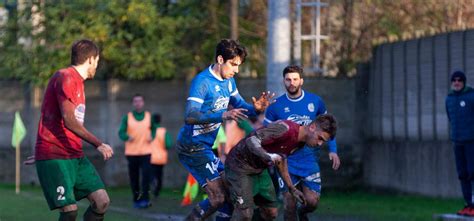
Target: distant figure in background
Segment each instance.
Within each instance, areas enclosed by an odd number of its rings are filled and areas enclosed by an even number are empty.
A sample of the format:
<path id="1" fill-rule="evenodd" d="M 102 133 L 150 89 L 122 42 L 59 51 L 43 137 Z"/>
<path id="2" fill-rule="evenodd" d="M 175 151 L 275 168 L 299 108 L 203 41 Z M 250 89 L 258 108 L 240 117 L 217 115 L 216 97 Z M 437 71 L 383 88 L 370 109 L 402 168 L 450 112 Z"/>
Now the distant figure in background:
<path id="1" fill-rule="evenodd" d="M 121 140 L 125 141 L 125 155 L 128 161 L 128 164 L 130 183 L 133 195 L 133 206 L 136 208 L 146 208 L 151 206 L 149 199 L 149 193 L 151 173 L 151 166 L 150 162 L 151 158 L 151 143 L 156 133 L 156 129 L 152 121 L 150 112 L 144 110 L 144 97 L 139 94 L 135 94 L 132 99 L 134 110 L 128 113 L 123 117 L 119 131 L 119 136 Z M 141 189 L 140 186 L 140 171 L 141 173 Z"/>
<path id="2" fill-rule="evenodd" d="M 451 77 L 451 90 L 446 99 L 446 108 L 447 114 L 450 124 L 450 135 L 451 139 L 454 144 L 454 149 L 457 171 L 460 182 L 464 200 L 465 200 L 466 204 L 464 208 L 457 212 L 458 215 L 470 216 L 474 216 L 474 195 L 472 189 L 474 178 L 474 90 L 470 87 L 466 85 L 466 75 L 461 71 L 455 71 Z"/>
<path id="3" fill-rule="evenodd" d="M 160 191 L 162 187 L 163 167 L 167 164 L 168 160 L 168 151 L 166 151 L 172 147 L 172 140 L 170 136 L 165 127 L 160 126 L 161 120 L 161 115 L 156 113 L 152 117 L 153 123 L 156 129 L 155 137 L 152 141 L 151 146 L 152 151 L 151 154 L 151 162 L 150 160 L 151 165 L 152 177 L 151 182 L 155 181 L 155 187 L 153 192 L 156 199 L 159 195 Z"/>

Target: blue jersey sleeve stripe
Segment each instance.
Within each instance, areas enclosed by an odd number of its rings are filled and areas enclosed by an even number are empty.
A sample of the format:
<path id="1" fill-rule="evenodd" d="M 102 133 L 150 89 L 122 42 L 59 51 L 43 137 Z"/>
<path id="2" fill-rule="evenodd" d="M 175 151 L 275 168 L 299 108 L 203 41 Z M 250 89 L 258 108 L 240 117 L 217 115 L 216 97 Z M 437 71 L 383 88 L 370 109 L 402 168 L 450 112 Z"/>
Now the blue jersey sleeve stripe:
<path id="1" fill-rule="evenodd" d="M 230 96 L 234 96 L 238 95 L 239 91 L 238 93 L 238 90 L 236 90 L 230 94 L 232 95 Z"/>
<path id="2" fill-rule="evenodd" d="M 190 101 L 194 101 L 202 104 L 203 102 L 204 104 L 204 100 L 200 98 L 194 97 L 188 97 L 187 100 Z"/>
<path id="3" fill-rule="evenodd" d="M 265 120 L 267 123 L 271 123 L 274 122 L 266 118 L 264 118 L 264 122 Z"/>

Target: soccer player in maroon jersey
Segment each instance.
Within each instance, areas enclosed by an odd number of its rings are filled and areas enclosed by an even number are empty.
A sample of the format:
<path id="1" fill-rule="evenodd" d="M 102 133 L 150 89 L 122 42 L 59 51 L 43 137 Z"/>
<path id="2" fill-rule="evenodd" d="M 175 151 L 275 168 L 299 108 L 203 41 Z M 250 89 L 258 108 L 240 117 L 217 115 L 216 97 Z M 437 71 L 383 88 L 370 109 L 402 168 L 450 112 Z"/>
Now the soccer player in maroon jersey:
<path id="1" fill-rule="evenodd" d="M 59 221 L 76 221 L 78 207 L 76 201 L 86 198 L 90 201 L 90 205 L 84 215 L 83 220 L 90 221 L 103 220 L 110 201 L 104 185 L 95 168 L 85 156 L 82 147 L 82 140 L 91 144 L 100 152 L 105 161 L 113 156 L 113 150 L 109 145 L 104 143 L 87 130 L 83 125 L 86 107 L 85 105 L 84 80 L 92 79 L 95 75 L 99 59 L 99 49 L 91 40 L 79 40 L 72 45 L 71 54 L 71 66 L 56 72 L 50 79 L 44 95 L 35 149 L 35 156 L 28 159 L 25 163 L 30 164 L 35 163 L 39 179 L 44 195 L 51 210 L 59 209 L 60 213 Z"/>
<path id="2" fill-rule="evenodd" d="M 225 169 L 225 177 L 230 193 L 230 197 L 234 206 L 234 210 L 232 220 L 251 220 L 253 215 L 254 199 L 252 189 L 256 179 L 262 182 L 258 177 L 263 170 L 275 164 L 283 180 L 288 187 L 290 192 L 297 200 L 303 204 L 305 203 L 304 195 L 293 185 L 288 172 L 286 157 L 299 148 L 302 148 L 305 144 L 311 147 L 318 147 L 335 136 L 337 127 L 335 118 L 327 113 L 319 116 L 307 126 L 301 126 L 289 120 L 275 122 L 253 132 L 248 136 L 240 141 L 229 153 L 226 160 Z M 271 208 L 271 211 L 266 211 L 267 217 L 260 217 L 269 220 L 276 218 L 277 214 L 276 208 Z M 267 184 L 258 184 L 272 186 L 271 180 L 267 179 Z M 274 194 L 274 189 L 269 189 Z"/>

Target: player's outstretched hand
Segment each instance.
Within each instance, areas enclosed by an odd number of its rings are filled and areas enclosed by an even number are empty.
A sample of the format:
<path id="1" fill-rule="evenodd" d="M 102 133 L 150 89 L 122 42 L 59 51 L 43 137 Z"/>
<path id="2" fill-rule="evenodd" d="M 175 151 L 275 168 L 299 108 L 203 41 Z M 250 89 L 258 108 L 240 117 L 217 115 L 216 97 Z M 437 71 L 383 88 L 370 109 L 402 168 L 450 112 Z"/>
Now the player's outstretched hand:
<path id="1" fill-rule="evenodd" d="M 248 110 L 241 108 L 236 108 L 228 111 L 224 112 L 222 116 L 223 120 L 233 120 L 237 121 L 241 119 L 245 119 L 249 117 L 243 113 L 247 111 Z"/>
<path id="2" fill-rule="evenodd" d="M 106 160 L 110 159 L 113 155 L 113 150 L 111 146 L 107 144 L 102 143 L 98 148 L 97 146 L 97 149 L 102 155 L 104 159 L 105 160 Z"/>
<path id="3" fill-rule="evenodd" d="M 27 165 L 31 165 L 35 164 L 35 156 L 33 155 L 26 158 L 28 159 L 22 162 L 24 163 L 22 164 Z"/>
<path id="4" fill-rule="evenodd" d="M 275 93 L 272 93 L 269 91 L 265 92 L 262 92 L 261 96 L 257 99 L 254 97 L 252 97 L 253 105 L 256 111 L 260 112 L 264 112 L 267 107 L 272 103 L 274 102 L 273 98 L 275 95 Z"/>
<path id="5" fill-rule="evenodd" d="M 329 153 L 329 158 L 332 162 L 332 168 L 337 171 L 340 166 L 340 159 L 337 153 Z"/>
<path id="6" fill-rule="evenodd" d="M 306 205 L 306 203 L 303 193 L 299 190 L 294 187 L 292 188 L 290 188 L 290 192 L 292 196 L 296 198 L 296 200 L 302 204 L 302 205 Z"/>

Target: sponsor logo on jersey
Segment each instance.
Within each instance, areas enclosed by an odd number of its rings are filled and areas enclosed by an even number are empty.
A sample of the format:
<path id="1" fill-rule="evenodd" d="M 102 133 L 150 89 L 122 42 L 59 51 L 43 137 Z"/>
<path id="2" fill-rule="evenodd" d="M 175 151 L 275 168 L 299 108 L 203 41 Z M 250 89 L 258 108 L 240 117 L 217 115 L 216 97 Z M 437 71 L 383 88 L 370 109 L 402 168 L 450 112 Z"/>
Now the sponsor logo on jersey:
<path id="1" fill-rule="evenodd" d="M 75 109 L 74 113 L 75 115 L 76 120 L 77 120 L 82 124 L 83 124 L 85 115 L 85 105 L 83 104 L 79 104 Z"/>
<path id="2" fill-rule="evenodd" d="M 465 107 L 466 105 L 465 101 L 461 101 L 460 104 L 461 107 Z"/>
<path id="3" fill-rule="evenodd" d="M 229 97 L 225 97 L 221 96 L 215 101 L 213 110 L 211 111 L 216 112 L 222 110 L 227 109 L 229 101 L 230 100 Z"/>
<path id="4" fill-rule="evenodd" d="M 302 116 L 297 114 L 293 114 L 289 116 L 288 116 L 287 120 L 293 121 L 294 122 L 300 125 L 309 125 L 312 121 L 309 116 L 304 115 Z"/>
<path id="5" fill-rule="evenodd" d="M 215 91 L 218 92 L 220 91 L 220 88 L 217 84 L 215 87 Z"/>
<path id="6" fill-rule="evenodd" d="M 285 107 L 284 110 L 285 114 L 286 113 L 290 112 L 290 108 L 289 107 Z"/>
<path id="7" fill-rule="evenodd" d="M 308 109 L 310 112 L 314 112 L 315 108 L 313 103 L 309 103 L 308 105 Z"/>

